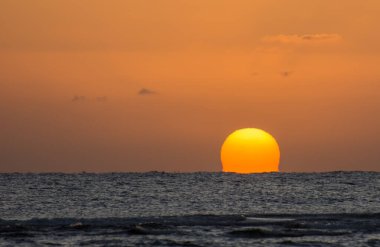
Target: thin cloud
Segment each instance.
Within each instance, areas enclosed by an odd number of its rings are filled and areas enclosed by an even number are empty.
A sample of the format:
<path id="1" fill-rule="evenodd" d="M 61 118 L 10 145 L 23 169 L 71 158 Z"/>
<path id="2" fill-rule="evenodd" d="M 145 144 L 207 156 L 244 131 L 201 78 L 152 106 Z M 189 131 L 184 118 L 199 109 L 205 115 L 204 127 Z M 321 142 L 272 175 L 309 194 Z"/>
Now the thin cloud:
<path id="1" fill-rule="evenodd" d="M 100 97 L 96 97 L 96 101 L 99 102 L 103 103 L 108 101 L 108 98 L 106 96 L 102 96 Z"/>
<path id="2" fill-rule="evenodd" d="M 294 73 L 291 71 L 283 71 L 279 73 L 281 74 L 279 75 L 282 75 L 284 77 L 288 77 Z"/>
<path id="3" fill-rule="evenodd" d="M 143 96 L 145 96 L 157 94 L 157 92 L 146 88 L 142 88 L 142 89 L 138 91 L 138 95 Z"/>
<path id="4" fill-rule="evenodd" d="M 72 102 L 83 102 L 87 99 L 86 98 L 85 96 L 80 96 L 76 95 L 72 98 Z"/>
<path id="5" fill-rule="evenodd" d="M 269 43 L 290 44 L 321 44 L 338 43 L 342 41 L 342 36 L 338 34 L 307 34 L 303 35 L 296 34 L 292 35 L 284 35 L 266 36 L 261 40 L 265 43 Z"/>

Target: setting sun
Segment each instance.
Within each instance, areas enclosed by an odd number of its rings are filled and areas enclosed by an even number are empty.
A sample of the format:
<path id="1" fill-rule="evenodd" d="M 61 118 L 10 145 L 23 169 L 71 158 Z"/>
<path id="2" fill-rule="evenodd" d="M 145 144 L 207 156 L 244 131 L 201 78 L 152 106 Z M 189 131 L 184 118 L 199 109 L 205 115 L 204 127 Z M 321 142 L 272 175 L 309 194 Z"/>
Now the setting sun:
<path id="1" fill-rule="evenodd" d="M 268 133 L 262 130 L 254 128 L 247 128 L 238 130 L 229 135 L 225 141 L 221 149 L 221 159 L 224 172 L 249 173 L 274 172 L 280 171 L 279 170 L 280 150 L 276 140 Z"/>

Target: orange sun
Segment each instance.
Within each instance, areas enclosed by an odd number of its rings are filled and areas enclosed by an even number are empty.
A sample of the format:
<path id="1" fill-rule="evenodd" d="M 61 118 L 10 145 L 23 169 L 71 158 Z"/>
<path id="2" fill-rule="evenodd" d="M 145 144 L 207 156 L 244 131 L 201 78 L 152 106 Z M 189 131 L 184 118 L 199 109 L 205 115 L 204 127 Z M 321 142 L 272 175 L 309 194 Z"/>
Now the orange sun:
<path id="1" fill-rule="evenodd" d="M 229 135 L 223 144 L 221 150 L 221 159 L 224 172 L 249 173 L 278 172 L 279 170 L 280 151 L 277 143 L 273 136 L 262 130 L 254 128 L 239 129 Z"/>

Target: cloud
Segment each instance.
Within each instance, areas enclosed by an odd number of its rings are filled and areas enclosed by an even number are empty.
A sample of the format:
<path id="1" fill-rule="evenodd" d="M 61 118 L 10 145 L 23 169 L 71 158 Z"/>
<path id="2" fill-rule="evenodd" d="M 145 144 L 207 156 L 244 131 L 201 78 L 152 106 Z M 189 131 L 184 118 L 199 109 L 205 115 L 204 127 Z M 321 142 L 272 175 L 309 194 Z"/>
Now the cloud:
<path id="1" fill-rule="evenodd" d="M 292 35 L 283 35 L 267 36 L 262 39 L 262 42 L 267 43 L 294 44 L 292 45 L 303 44 L 325 44 L 338 43 L 342 41 L 342 37 L 338 34 L 305 34 L 303 35 L 296 34 Z"/>
<path id="2" fill-rule="evenodd" d="M 146 88 L 142 88 L 138 93 L 138 95 L 143 96 L 145 96 L 157 94 L 158 93 L 154 91 Z"/>
<path id="3" fill-rule="evenodd" d="M 100 96 L 93 98 L 92 97 L 88 98 L 82 95 L 74 95 L 71 101 L 75 103 L 84 102 L 95 102 L 104 103 L 108 101 L 108 97 L 106 96 Z"/>
<path id="4" fill-rule="evenodd" d="M 109 99 L 105 96 L 100 96 L 102 97 L 96 97 L 96 101 L 99 102 L 103 103 L 107 101 Z"/>
<path id="5" fill-rule="evenodd" d="M 86 100 L 86 97 L 84 96 L 80 96 L 76 95 L 72 98 L 72 102 L 82 102 Z"/>
<path id="6" fill-rule="evenodd" d="M 279 75 L 282 75 L 284 77 L 288 77 L 294 73 L 291 71 L 283 71 L 279 73 L 281 74 Z"/>

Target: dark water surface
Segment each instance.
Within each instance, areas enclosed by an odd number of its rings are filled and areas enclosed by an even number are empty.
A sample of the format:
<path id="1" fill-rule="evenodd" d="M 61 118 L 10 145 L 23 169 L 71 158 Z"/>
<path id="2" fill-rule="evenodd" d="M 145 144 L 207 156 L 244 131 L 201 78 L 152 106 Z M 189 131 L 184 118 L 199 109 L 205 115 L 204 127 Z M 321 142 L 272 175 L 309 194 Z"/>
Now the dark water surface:
<path id="1" fill-rule="evenodd" d="M 281 173 L 246 175 L 215 173 L 198 173 L 178 174 L 154 172 L 150 173 L 68 174 L 0 174 L 0 245 L 61 245 L 120 246 L 380 246 L 380 173 L 368 172 L 340 172 L 307 174 Z"/>

